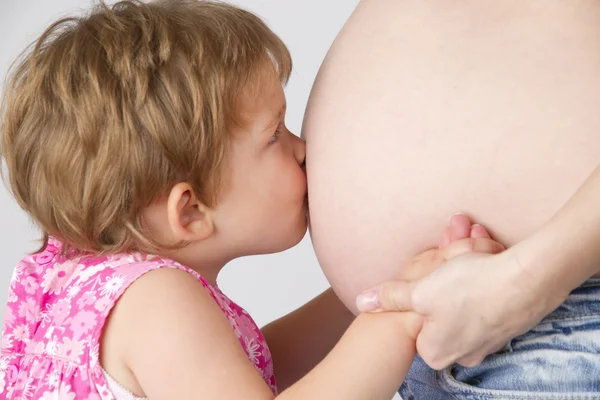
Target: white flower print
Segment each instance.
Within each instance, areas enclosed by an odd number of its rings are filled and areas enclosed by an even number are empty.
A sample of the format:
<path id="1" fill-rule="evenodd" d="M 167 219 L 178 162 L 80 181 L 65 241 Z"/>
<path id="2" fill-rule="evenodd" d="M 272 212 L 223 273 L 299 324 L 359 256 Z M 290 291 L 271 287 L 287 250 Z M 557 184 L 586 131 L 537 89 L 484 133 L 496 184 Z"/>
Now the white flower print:
<path id="1" fill-rule="evenodd" d="M 253 321 L 246 315 L 239 315 L 237 318 L 237 323 L 242 334 L 245 337 L 259 339 L 258 329 Z"/>
<path id="2" fill-rule="evenodd" d="M 39 315 L 40 311 L 39 305 L 34 298 L 26 298 L 28 299 L 20 304 L 18 313 L 19 317 L 24 318 L 28 322 L 36 322 Z"/>
<path id="3" fill-rule="evenodd" d="M 229 322 L 235 334 L 238 339 L 241 337 L 242 337 L 243 333 L 236 319 L 232 316 L 227 316 Z"/>
<path id="4" fill-rule="evenodd" d="M 108 297 L 103 297 L 94 304 L 95 309 L 101 312 L 105 311 L 105 310 L 111 303 L 111 299 Z"/>
<path id="5" fill-rule="evenodd" d="M 10 351 L 13 346 L 35 357 L 27 367 L 28 373 L 19 375 L 13 383 L 12 357 L 5 360 L 0 359 L 0 399 L 13 397 L 31 400 L 75 400 L 81 398 L 92 400 L 112 398 L 107 387 L 98 383 L 102 378 L 98 345 L 89 339 L 105 320 L 107 311 L 119 293 L 141 273 L 158 267 L 177 266 L 172 261 L 154 257 L 158 261 L 147 261 L 153 257 L 143 254 L 93 257 L 74 255 L 59 255 L 60 243 L 56 242 L 58 247 L 49 250 L 54 255 L 51 263 L 38 265 L 27 258 L 17 274 L 19 281 L 9 293 L 9 300 L 14 298 L 5 315 L 5 346 Z M 229 300 L 217 287 L 207 286 L 211 295 L 221 307 L 249 360 L 261 374 L 266 382 L 275 393 L 272 361 L 263 338 L 253 320 L 238 306 Z"/>
<path id="6" fill-rule="evenodd" d="M 6 334 L 2 336 L 2 348 L 5 349 L 11 348 L 13 344 L 13 336 L 9 334 Z"/>
<path id="7" fill-rule="evenodd" d="M 5 387 L 6 389 L 6 371 L 8 367 L 8 361 L 7 359 L 3 357 L 4 358 L 0 358 L 0 394 L 4 392 Z M 7 395 L 2 397 L 7 398 Z"/>
<path id="8" fill-rule="evenodd" d="M 21 324 L 13 330 L 13 335 L 15 339 L 22 340 L 27 340 L 29 337 L 29 326 L 25 324 Z"/>
<path id="9" fill-rule="evenodd" d="M 46 370 L 43 366 L 42 362 L 38 359 L 33 362 L 30 372 L 32 378 L 36 379 L 40 379 L 46 376 Z"/>
<path id="10" fill-rule="evenodd" d="M 52 336 L 54 332 L 55 327 L 54 326 L 50 326 L 44 335 L 44 338 L 51 340 L 53 336 Z"/>
<path id="11" fill-rule="evenodd" d="M 26 348 L 26 352 L 29 353 L 37 354 L 41 354 L 44 352 L 45 348 L 44 342 L 37 342 L 32 340 L 27 343 Z"/>
<path id="12" fill-rule="evenodd" d="M 216 300 L 223 312 L 227 315 L 229 315 L 233 317 L 237 317 L 236 313 L 233 310 L 230 304 L 226 299 L 221 297 L 222 296 L 217 296 Z"/>
<path id="13" fill-rule="evenodd" d="M 78 312 L 72 319 L 70 324 L 70 328 L 73 333 L 75 340 L 80 338 L 94 327 L 96 323 L 97 315 L 96 313 L 90 310 L 84 310 Z"/>
<path id="14" fill-rule="evenodd" d="M 45 391 L 43 395 L 39 400 L 75 400 L 75 394 L 71 390 L 71 386 L 63 382 L 60 384 L 60 388 L 56 391 L 50 392 Z"/>
<path id="15" fill-rule="evenodd" d="M 52 321 L 53 326 L 60 326 L 67 322 L 68 322 L 71 311 L 71 304 L 68 299 L 62 298 L 52 305 L 51 305 L 49 310 L 46 314 L 44 319 L 48 322 Z"/>
<path id="16" fill-rule="evenodd" d="M 269 346 L 262 346 L 262 355 L 264 360 L 266 364 L 272 363 L 272 356 L 268 347 Z"/>
<path id="17" fill-rule="evenodd" d="M 51 388 L 55 388 L 59 385 L 60 379 L 60 375 L 58 370 L 53 370 L 51 374 L 48 377 L 48 384 Z"/>
<path id="18" fill-rule="evenodd" d="M 273 376 L 274 372 L 274 366 L 272 362 L 266 364 L 263 374 L 263 378 L 266 380 L 270 379 Z"/>
<path id="19" fill-rule="evenodd" d="M 63 370 L 63 374 L 66 376 L 72 376 L 74 372 L 78 367 L 75 363 L 67 363 L 65 369 Z"/>
<path id="20" fill-rule="evenodd" d="M 99 344 L 95 344 L 91 349 L 90 354 L 90 364 L 92 368 L 94 368 L 98 365 L 99 361 Z"/>
<path id="21" fill-rule="evenodd" d="M 101 263 L 94 266 L 90 266 L 80 265 L 81 272 L 77 275 L 77 283 L 83 283 L 90 279 L 93 276 L 107 268 L 109 268 L 110 265 L 106 263 Z"/>
<path id="22" fill-rule="evenodd" d="M 146 262 L 154 260 L 159 258 L 158 256 L 145 253 L 137 252 L 130 254 L 130 261 L 135 263 L 140 262 Z"/>
<path id="23" fill-rule="evenodd" d="M 84 341 L 72 340 L 67 337 L 62 337 L 62 343 L 58 343 L 58 355 L 63 358 L 68 359 L 77 363 L 80 361 L 80 358 L 84 351 Z"/>
<path id="24" fill-rule="evenodd" d="M 26 265 L 25 262 L 21 261 L 17 265 L 13 271 L 12 278 L 11 276 L 10 288 L 15 288 L 16 284 L 20 282 L 20 278 Z"/>
<path id="25" fill-rule="evenodd" d="M 15 322 L 15 315 L 14 315 L 12 307 L 7 307 L 5 311 L 4 322 L 6 328 L 8 328 L 12 326 Z"/>
<path id="26" fill-rule="evenodd" d="M 92 291 L 86 291 L 81 295 L 77 301 L 77 306 L 82 309 L 89 305 L 94 304 L 96 297 L 95 293 Z"/>
<path id="27" fill-rule="evenodd" d="M 23 272 L 28 275 L 36 275 L 40 274 L 43 269 L 42 265 L 39 264 L 35 261 L 31 262 L 25 262 L 24 261 L 25 265 L 23 268 Z"/>
<path id="28" fill-rule="evenodd" d="M 244 338 L 245 343 L 246 347 L 246 352 L 249 359 L 253 364 L 254 366 L 258 366 L 259 362 L 259 358 L 261 355 L 260 348 L 260 344 L 256 342 L 254 338 Z"/>
<path id="29" fill-rule="evenodd" d="M 6 374 L 4 370 L 0 370 L 0 394 L 3 393 L 6 385 Z M 5 398 L 7 398 L 6 396 Z"/>
<path id="30" fill-rule="evenodd" d="M 69 298 L 73 298 L 80 292 L 81 288 L 81 287 L 77 285 L 73 285 L 71 286 L 70 286 L 67 292 Z"/>
<path id="31" fill-rule="evenodd" d="M 8 296 L 7 303 L 13 303 L 17 301 L 18 300 L 18 296 L 12 291 L 10 291 Z"/>
<path id="32" fill-rule="evenodd" d="M 34 388 L 34 384 L 36 384 L 32 381 L 27 381 L 25 384 L 25 386 L 22 392 L 23 396 L 23 398 L 31 398 L 32 396 L 32 391 Z"/>
<path id="33" fill-rule="evenodd" d="M 104 296 L 109 295 L 116 295 L 125 282 L 125 278 L 121 275 L 114 275 L 116 276 L 109 277 L 105 283 L 102 286 L 101 294 Z"/>
<path id="34" fill-rule="evenodd" d="M 30 276 L 27 276 L 27 277 L 23 279 L 22 284 L 24 288 L 25 292 L 31 295 L 35 294 L 35 293 L 39 286 L 34 277 Z"/>
<path id="35" fill-rule="evenodd" d="M 63 263 L 57 263 L 50 269 L 46 270 L 42 284 L 43 289 L 43 293 L 58 294 L 71 280 L 75 272 L 76 264 L 72 262 L 67 262 Z"/>
<path id="36" fill-rule="evenodd" d="M 107 266 L 111 266 L 113 268 L 117 268 L 123 265 L 127 265 L 129 264 L 136 263 L 137 261 L 135 257 L 131 254 L 123 255 L 125 254 L 119 254 L 117 255 L 111 255 L 109 256 L 104 264 Z"/>
<path id="37" fill-rule="evenodd" d="M 48 355 L 53 356 L 57 355 L 58 351 L 58 344 L 55 338 L 53 338 L 46 344 L 46 348 L 45 350 Z"/>
<path id="38" fill-rule="evenodd" d="M 21 391 L 27 388 L 29 381 L 30 383 L 30 379 L 26 374 L 20 373 L 22 374 L 17 374 L 16 381 L 12 383 L 12 385 L 15 389 L 16 390 Z"/>

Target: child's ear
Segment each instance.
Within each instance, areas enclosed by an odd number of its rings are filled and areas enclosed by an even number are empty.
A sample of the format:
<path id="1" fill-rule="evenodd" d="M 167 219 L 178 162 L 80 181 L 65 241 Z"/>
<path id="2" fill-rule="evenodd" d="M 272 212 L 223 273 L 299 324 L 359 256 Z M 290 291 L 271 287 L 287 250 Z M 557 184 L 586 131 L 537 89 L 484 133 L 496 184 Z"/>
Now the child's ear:
<path id="1" fill-rule="evenodd" d="M 192 188 L 188 183 L 179 183 L 172 188 L 168 197 L 167 206 L 167 213 L 169 225 L 177 240 L 192 242 L 206 239 L 214 233 L 214 227 L 211 209 L 203 204 L 197 197 Z"/>

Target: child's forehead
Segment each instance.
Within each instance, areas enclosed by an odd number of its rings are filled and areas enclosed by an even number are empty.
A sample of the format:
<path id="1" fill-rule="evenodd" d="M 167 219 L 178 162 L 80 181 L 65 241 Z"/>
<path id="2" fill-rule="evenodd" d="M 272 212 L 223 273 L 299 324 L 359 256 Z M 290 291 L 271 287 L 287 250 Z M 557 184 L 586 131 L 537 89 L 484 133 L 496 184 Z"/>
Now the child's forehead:
<path id="1" fill-rule="evenodd" d="M 255 107 L 251 110 L 243 111 L 240 114 L 241 127 L 256 131 L 263 131 L 277 125 L 281 120 L 285 109 L 285 105 L 281 105 L 278 108 L 265 105 L 264 107 Z"/>
<path id="2" fill-rule="evenodd" d="M 276 78 L 268 81 L 263 80 L 259 80 L 259 83 L 254 83 L 250 85 L 240 98 L 239 107 L 239 112 L 242 118 L 254 121 L 259 120 L 273 120 L 281 117 L 281 113 L 285 111 L 286 103 L 285 93 L 279 80 Z"/>

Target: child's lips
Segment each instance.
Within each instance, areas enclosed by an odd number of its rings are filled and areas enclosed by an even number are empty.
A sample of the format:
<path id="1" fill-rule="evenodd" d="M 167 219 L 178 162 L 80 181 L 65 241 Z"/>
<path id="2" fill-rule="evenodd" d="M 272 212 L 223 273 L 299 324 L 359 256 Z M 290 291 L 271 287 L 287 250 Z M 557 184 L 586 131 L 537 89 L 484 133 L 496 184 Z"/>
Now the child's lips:
<path id="1" fill-rule="evenodd" d="M 306 212 L 306 216 L 308 220 L 309 218 L 309 198 L 308 193 L 307 193 L 304 198 L 303 207 L 304 205 Z"/>

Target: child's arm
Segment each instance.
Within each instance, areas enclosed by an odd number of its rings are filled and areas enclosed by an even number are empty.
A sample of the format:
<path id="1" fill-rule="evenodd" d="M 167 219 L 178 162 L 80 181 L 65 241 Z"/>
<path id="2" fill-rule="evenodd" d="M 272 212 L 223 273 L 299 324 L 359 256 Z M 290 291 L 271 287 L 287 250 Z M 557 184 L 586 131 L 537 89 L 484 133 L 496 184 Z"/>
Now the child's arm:
<path id="1" fill-rule="evenodd" d="M 411 313 L 360 314 L 350 326 L 339 342 L 325 358 L 309 373 L 285 391 L 279 397 L 283 399 L 325 399 L 364 400 L 391 399 L 400 386 L 415 356 L 415 337 L 421 325 L 421 316 Z"/>
<path id="2" fill-rule="evenodd" d="M 202 285 L 193 277 L 182 271 L 167 269 L 150 272 L 133 284 L 125 293 L 113 311 L 104 336 L 114 339 L 105 341 L 102 351 L 103 365 L 112 376 L 113 372 L 104 361 L 112 359 L 111 365 L 133 372 L 134 386 L 141 388 L 141 394 L 154 400 L 167 399 L 243 399 L 253 400 L 274 399 L 272 393 L 247 358 L 227 319 Z M 383 313 L 357 317 L 335 347 L 312 371 L 292 385 L 278 397 L 284 399 L 342 398 L 346 400 L 379 399 L 389 400 L 402 382 L 415 354 L 415 338 L 421 326 L 421 317 L 411 313 Z M 471 249 L 470 242 L 459 241 L 440 250 L 427 252 L 415 258 L 409 265 L 410 269 L 429 271 L 467 243 L 464 252 Z"/>
<path id="3" fill-rule="evenodd" d="M 353 314 L 348 310 L 331 289 L 325 292 L 297 310 L 265 326 L 263 330 L 273 357 L 278 386 L 282 390 L 299 380 L 323 359 L 335 345 L 354 318 Z M 477 240 L 474 244 L 468 241 L 457 242 L 443 251 L 431 250 L 418 255 L 402 268 L 398 278 L 408 281 L 413 281 L 426 276 L 445 260 L 469 251 L 488 252 L 498 252 L 504 249 L 501 245 L 490 240 Z M 441 246 L 446 247 L 453 242 L 470 237 L 477 239 L 489 239 L 487 232 L 482 226 L 472 226 L 467 217 L 462 216 L 453 219 L 460 219 L 460 224 L 451 224 L 444 233 Z"/>
<path id="4" fill-rule="evenodd" d="M 267 400 L 275 397 L 248 360 L 225 316 L 207 292 L 195 278 L 180 270 L 155 270 L 136 281 L 125 293 L 113 311 L 109 328 L 112 336 L 120 338 L 118 344 L 103 349 L 103 353 L 108 352 L 121 359 L 125 368 L 131 371 L 143 393 L 137 393 L 153 400 L 170 399 Z M 414 337 L 420 326 L 420 318 L 410 313 L 383 313 L 379 315 L 365 315 L 359 316 L 327 357 L 312 371 L 278 396 L 281 400 L 331 398 L 349 400 L 378 399 L 389 400 L 400 385 L 414 356 Z"/>
<path id="5" fill-rule="evenodd" d="M 338 298 L 332 289 L 328 289 L 302 307 L 266 325 L 262 330 L 273 356 L 275 373 L 280 391 L 287 388 L 309 372 L 313 368 L 326 356 L 340 339 L 355 317 Z"/>

